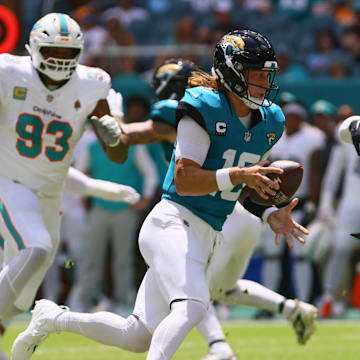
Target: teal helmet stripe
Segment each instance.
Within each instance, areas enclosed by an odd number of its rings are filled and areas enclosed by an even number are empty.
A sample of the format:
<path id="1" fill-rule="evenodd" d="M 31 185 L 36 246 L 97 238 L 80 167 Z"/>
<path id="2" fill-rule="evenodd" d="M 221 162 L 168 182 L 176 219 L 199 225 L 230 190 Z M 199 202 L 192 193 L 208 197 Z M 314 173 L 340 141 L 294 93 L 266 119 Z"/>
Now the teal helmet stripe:
<path id="1" fill-rule="evenodd" d="M 4 249 L 4 240 L 0 235 L 0 248 Z"/>
<path id="2" fill-rule="evenodd" d="M 19 249 L 20 250 L 25 249 L 25 246 L 23 240 L 21 236 L 17 231 L 14 226 L 12 222 L 4 204 L 0 201 L 0 212 L 7 227 L 10 233 L 15 240 Z"/>
<path id="3" fill-rule="evenodd" d="M 60 24 L 60 28 L 61 36 L 68 36 L 68 29 L 66 20 L 64 14 L 60 13 L 57 13 L 58 17 L 59 15 Z"/>

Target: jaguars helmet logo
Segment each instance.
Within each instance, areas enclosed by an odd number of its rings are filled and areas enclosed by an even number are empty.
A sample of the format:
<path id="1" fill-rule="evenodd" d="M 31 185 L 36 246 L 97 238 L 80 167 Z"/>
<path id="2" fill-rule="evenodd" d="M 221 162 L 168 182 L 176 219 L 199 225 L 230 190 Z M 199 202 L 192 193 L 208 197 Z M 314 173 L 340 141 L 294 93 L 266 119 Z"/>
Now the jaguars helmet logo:
<path id="1" fill-rule="evenodd" d="M 158 69 L 156 76 L 160 76 L 166 73 L 176 73 L 180 71 L 181 68 L 182 67 L 177 64 L 166 64 L 162 66 Z"/>
<path id="2" fill-rule="evenodd" d="M 245 46 L 245 42 L 244 41 L 240 36 L 232 35 L 225 35 L 223 39 L 221 45 L 224 50 L 224 51 L 227 56 L 231 56 L 234 53 L 240 53 L 244 50 Z"/>

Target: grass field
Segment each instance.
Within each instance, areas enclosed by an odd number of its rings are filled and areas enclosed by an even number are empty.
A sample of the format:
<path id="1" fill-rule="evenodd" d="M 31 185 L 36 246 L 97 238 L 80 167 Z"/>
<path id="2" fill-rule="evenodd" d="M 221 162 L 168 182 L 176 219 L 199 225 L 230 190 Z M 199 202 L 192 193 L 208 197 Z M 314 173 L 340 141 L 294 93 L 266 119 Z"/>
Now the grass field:
<path id="1" fill-rule="evenodd" d="M 355 360 L 360 359 L 360 321 L 337 321 L 319 322 L 316 333 L 306 346 L 297 345 L 293 331 L 285 321 L 269 321 L 263 322 L 257 321 L 223 322 L 224 329 L 229 342 L 238 355 L 238 359 L 255 360 Z M 145 359 L 145 354 L 134 354 L 111 347 L 105 346 L 70 333 L 53 334 L 40 347 L 33 356 L 33 360 L 112 360 L 119 359 L 124 360 Z M 201 359 L 207 352 L 207 347 L 197 331 L 193 331 L 186 340 L 173 358 L 177 360 Z M 5 350 L 9 351 L 12 343 L 17 334 L 24 329 L 25 323 L 16 323 L 10 326 L 3 340 Z"/>

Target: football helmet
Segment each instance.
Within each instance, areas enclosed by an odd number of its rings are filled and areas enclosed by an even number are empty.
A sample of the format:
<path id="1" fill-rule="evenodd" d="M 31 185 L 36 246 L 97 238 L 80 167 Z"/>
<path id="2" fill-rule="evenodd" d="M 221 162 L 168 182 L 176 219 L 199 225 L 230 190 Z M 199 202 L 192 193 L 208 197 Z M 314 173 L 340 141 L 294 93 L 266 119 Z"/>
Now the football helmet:
<path id="1" fill-rule="evenodd" d="M 199 69 L 193 62 L 179 58 L 171 59 L 166 61 L 156 68 L 153 74 L 152 85 L 154 89 L 156 96 L 157 100 L 169 99 L 176 100 L 180 100 L 184 95 L 187 84 L 188 79 L 194 71 L 199 71 Z"/>
<path id="2" fill-rule="evenodd" d="M 279 69 L 275 53 L 271 44 L 264 36 L 256 32 L 248 30 L 234 30 L 224 36 L 217 42 L 214 55 L 213 63 L 212 74 L 218 78 L 224 87 L 239 97 L 246 105 L 252 109 L 257 109 L 261 106 L 270 106 L 274 100 L 278 92 L 279 88 L 274 85 L 275 74 Z M 259 99 L 251 96 L 248 89 L 249 83 L 243 72 L 247 69 L 270 71 L 270 77 L 269 81 L 270 85 L 266 90 L 264 99 Z M 249 85 L 259 86 L 254 83 Z"/>
<path id="3" fill-rule="evenodd" d="M 33 66 L 39 71 L 54 80 L 59 81 L 69 79 L 77 67 L 84 43 L 83 36 L 78 23 L 69 16 L 61 13 L 49 13 L 35 23 L 30 33 L 29 42 L 25 46 L 31 57 Z M 55 57 L 49 57 L 45 59 L 42 53 L 42 49 L 51 47 L 62 48 L 71 48 L 76 50 L 73 58 L 67 59 Z"/>

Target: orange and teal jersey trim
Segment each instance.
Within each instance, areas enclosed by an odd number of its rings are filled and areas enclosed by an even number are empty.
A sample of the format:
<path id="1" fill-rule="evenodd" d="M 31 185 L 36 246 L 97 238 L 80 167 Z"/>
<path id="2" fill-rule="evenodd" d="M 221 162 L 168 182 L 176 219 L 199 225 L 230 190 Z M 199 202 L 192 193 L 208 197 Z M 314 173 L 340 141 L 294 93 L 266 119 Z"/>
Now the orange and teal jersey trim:
<path id="1" fill-rule="evenodd" d="M 5 246 L 4 241 L 4 240 L 0 235 L 0 249 L 4 250 L 2 249 L 4 249 L 4 244 Z"/>
<path id="2" fill-rule="evenodd" d="M 0 201 L 0 213 L 9 232 L 14 239 L 17 245 L 19 250 L 25 249 L 25 245 L 23 240 L 21 236 L 16 229 L 5 206 L 1 200 Z"/>

